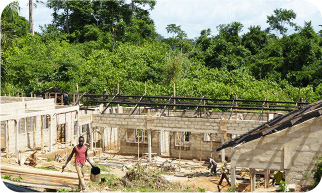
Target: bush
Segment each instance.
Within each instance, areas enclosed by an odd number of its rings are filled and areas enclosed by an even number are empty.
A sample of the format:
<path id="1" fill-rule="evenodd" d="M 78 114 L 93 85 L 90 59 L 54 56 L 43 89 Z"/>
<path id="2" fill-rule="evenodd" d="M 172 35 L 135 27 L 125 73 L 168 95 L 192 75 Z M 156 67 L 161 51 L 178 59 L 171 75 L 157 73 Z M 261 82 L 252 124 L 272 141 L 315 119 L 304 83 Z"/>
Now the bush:
<path id="1" fill-rule="evenodd" d="M 315 167 L 312 171 L 311 169 L 311 173 L 313 174 L 313 177 L 314 181 L 312 185 L 312 189 L 316 187 L 319 183 L 321 179 L 322 175 L 322 155 L 318 155 L 320 156 L 317 156 L 317 159 L 315 165 Z"/>

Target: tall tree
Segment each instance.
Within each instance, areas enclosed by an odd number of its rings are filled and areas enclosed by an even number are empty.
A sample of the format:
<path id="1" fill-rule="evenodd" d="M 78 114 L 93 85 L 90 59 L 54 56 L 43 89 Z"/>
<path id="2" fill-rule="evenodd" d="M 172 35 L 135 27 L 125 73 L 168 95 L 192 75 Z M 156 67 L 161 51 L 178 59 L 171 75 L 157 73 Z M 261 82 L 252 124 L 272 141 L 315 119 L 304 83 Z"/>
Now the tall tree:
<path id="1" fill-rule="evenodd" d="M 34 3 L 33 5 L 33 0 L 29 0 L 29 31 L 33 36 L 34 34 L 34 26 L 33 13 Z"/>
<path id="2" fill-rule="evenodd" d="M 219 32 L 219 36 L 220 36 L 226 40 L 228 42 L 230 42 L 236 45 L 239 45 L 241 42 L 241 37 L 240 39 L 239 34 L 242 30 L 243 26 L 243 24 L 239 22 L 233 22 L 229 24 L 222 24 L 216 27 Z"/>
<path id="3" fill-rule="evenodd" d="M 267 23 L 271 26 L 266 30 L 269 32 L 272 30 L 274 30 L 282 35 L 284 35 L 286 34 L 288 30 L 287 25 L 288 25 L 295 28 L 296 31 L 298 27 L 297 26 L 294 22 L 292 22 L 295 18 L 296 20 L 296 14 L 292 9 L 290 10 L 279 8 L 281 9 L 276 9 L 274 10 L 274 14 L 270 16 L 267 16 Z"/>
<path id="4" fill-rule="evenodd" d="M 19 5 L 20 4 L 16 1 L 15 1 L 11 3 L 3 10 L 3 11 L 1 15 L 1 49 L 3 49 L 7 47 L 10 43 L 13 38 L 16 37 L 15 32 L 17 30 L 15 24 L 19 17 L 18 13 L 20 8 Z"/>

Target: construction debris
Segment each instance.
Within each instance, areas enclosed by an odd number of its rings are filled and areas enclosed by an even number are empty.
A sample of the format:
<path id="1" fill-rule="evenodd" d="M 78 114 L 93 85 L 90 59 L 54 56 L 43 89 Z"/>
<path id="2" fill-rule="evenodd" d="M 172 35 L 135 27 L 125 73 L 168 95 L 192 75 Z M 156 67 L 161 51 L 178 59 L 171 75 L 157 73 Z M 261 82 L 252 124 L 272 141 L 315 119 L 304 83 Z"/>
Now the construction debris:
<path id="1" fill-rule="evenodd" d="M 37 151 L 35 151 L 28 157 L 27 158 L 25 162 L 25 164 L 32 166 L 38 165 L 37 164 L 37 159 L 36 155 Z"/>

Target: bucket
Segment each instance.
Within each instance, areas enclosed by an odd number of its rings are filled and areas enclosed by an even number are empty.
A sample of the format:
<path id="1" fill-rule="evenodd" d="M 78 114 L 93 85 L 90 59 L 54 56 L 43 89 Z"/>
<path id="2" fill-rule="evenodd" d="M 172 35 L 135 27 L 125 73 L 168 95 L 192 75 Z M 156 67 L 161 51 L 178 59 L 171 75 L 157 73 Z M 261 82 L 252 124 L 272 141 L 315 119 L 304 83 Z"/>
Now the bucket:
<path id="1" fill-rule="evenodd" d="M 91 169 L 90 180 L 94 182 L 98 182 L 100 178 L 99 179 L 100 173 L 100 168 L 98 167 L 92 167 Z"/>

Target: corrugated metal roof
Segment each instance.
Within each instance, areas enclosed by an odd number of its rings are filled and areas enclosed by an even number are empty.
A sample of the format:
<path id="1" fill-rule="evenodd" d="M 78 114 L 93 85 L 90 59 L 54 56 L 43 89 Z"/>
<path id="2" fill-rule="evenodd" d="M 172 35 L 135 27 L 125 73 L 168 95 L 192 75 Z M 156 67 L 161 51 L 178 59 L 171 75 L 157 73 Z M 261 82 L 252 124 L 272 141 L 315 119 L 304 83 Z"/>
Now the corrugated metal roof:
<path id="1" fill-rule="evenodd" d="M 315 117 L 321 116 L 322 112 L 322 100 L 320 100 L 303 107 L 302 108 L 302 109 L 295 110 L 291 112 L 288 114 L 279 116 L 264 124 L 263 124 L 256 128 L 236 138 L 235 138 L 219 147 L 212 150 L 212 152 L 219 151 L 228 147 L 234 147 L 241 144 L 249 142 L 264 136 L 269 135 L 278 131 L 280 131 L 298 124 Z"/>

